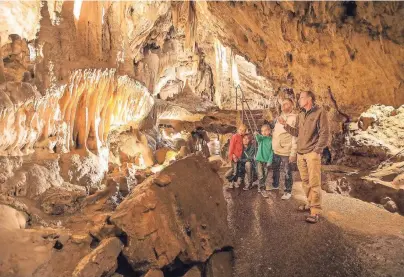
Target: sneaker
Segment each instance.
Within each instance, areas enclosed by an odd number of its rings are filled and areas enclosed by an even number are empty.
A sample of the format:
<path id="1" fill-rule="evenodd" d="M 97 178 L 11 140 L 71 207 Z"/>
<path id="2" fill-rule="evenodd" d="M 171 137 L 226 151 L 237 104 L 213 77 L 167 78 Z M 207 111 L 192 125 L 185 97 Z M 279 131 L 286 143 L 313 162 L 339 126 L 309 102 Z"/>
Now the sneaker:
<path id="1" fill-rule="evenodd" d="M 306 218 L 306 222 L 313 224 L 318 223 L 319 221 L 319 215 L 317 214 L 315 215 L 310 215 L 307 217 Z"/>
<path id="2" fill-rule="evenodd" d="M 234 186 L 233 182 L 230 182 L 228 186 L 228 189 L 233 189 L 234 187 Z"/>
<path id="3" fill-rule="evenodd" d="M 268 192 L 264 190 L 261 190 L 260 193 L 264 198 L 268 198 L 269 196 Z"/>
<path id="4" fill-rule="evenodd" d="M 234 187 L 236 188 L 239 188 L 241 183 L 241 179 L 240 178 L 234 183 Z"/>
<path id="5" fill-rule="evenodd" d="M 251 189 L 253 187 L 251 185 L 247 184 L 245 184 L 245 187 L 244 185 L 243 190 L 247 191 Z"/>
<path id="6" fill-rule="evenodd" d="M 257 180 L 251 184 L 251 187 L 259 186 L 259 181 Z"/>
<path id="7" fill-rule="evenodd" d="M 266 191 L 279 190 L 279 187 L 274 187 L 271 185 L 267 185 L 265 189 Z"/>
<path id="8" fill-rule="evenodd" d="M 291 197 L 291 193 L 286 193 L 288 192 L 284 193 L 284 195 L 280 198 L 283 200 L 289 200 Z"/>

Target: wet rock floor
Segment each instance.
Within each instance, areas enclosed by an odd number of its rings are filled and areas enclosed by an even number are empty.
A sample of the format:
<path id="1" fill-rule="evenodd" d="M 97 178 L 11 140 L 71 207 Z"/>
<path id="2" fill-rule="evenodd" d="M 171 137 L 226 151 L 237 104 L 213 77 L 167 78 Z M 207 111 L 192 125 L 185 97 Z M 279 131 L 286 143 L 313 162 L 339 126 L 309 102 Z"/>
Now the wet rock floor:
<path id="1" fill-rule="evenodd" d="M 404 276 L 404 236 L 376 235 L 368 235 L 362 232 L 357 232 L 339 226 L 329 221 L 325 215 L 320 223 L 312 225 L 304 222 L 305 214 L 297 211 L 298 202 L 295 198 L 288 201 L 281 200 L 282 191 L 270 192 L 270 198 L 264 198 L 254 189 L 247 191 L 240 189 L 229 190 L 224 186 L 224 195 L 228 204 L 228 222 L 234 243 L 234 277 L 267 277 L 272 276 L 281 277 L 285 276 L 302 277 L 310 276 L 317 277 L 328 276 L 332 277 L 345 276 L 389 276 L 400 277 Z M 300 182 L 293 187 L 297 199 L 301 195 Z M 339 196 L 344 201 L 350 198 Z M 350 205 L 350 201 L 341 205 Z"/>

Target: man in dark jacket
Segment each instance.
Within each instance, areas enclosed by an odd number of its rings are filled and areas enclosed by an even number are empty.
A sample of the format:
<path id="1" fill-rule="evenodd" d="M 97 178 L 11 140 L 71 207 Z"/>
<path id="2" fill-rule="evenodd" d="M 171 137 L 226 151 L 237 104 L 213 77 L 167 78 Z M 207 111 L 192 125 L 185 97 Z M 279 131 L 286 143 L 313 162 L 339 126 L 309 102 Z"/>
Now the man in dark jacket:
<path id="1" fill-rule="evenodd" d="M 310 210 L 310 214 L 305 220 L 310 223 L 317 223 L 322 209 L 321 206 L 321 156 L 323 149 L 327 146 L 329 137 L 329 129 L 326 111 L 315 104 L 315 96 L 313 92 L 309 91 L 300 93 L 299 104 L 302 110 L 297 118 L 295 127 L 290 126 L 282 117 L 278 117 L 278 122 L 284 125 L 285 130 L 292 135 L 297 137 L 297 163 L 302 181 L 302 185 L 308 200 L 308 205 L 300 206 L 298 210 L 303 211 Z"/>

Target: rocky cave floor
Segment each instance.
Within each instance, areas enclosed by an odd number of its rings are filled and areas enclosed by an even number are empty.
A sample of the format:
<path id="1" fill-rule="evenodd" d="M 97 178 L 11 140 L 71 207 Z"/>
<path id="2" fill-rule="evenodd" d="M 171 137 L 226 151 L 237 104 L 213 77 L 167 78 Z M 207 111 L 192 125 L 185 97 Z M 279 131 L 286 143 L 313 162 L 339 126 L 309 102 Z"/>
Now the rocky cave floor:
<path id="1" fill-rule="evenodd" d="M 246 192 L 241 189 L 228 190 L 226 184 L 223 191 L 228 205 L 228 222 L 230 229 L 230 233 L 234 241 L 234 269 L 233 276 L 241 277 L 266 276 L 396 276 L 404 276 L 404 217 L 381 209 L 375 205 L 352 198 L 342 196 L 338 194 L 329 194 L 323 191 L 324 216 L 319 224 L 311 225 L 304 222 L 304 214 L 295 210 L 304 197 L 298 173 L 294 172 L 294 178 L 298 181 L 294 184 L 292 200 L 287 201 L 281 200 L 282 190 L 269 193 L 270 198 L 263 198 L 254 188 Z M 271 183 L 271 175 L 267 178 Z M 226 170 L 222 169 L 222 176 Z"/>
<path id="2" fill-rule="evenodd" d="M 84 202 L 71 202 L 72 198 L 62 194 L 53 200 L 53 212 L 64 206 L 65 214 L 54 215 L 48 214 L 37 204 L 48 200 L 41 198 L 39 202 L 22 197 L 0 197 L 0 245 L 3 250 L 0 254 L 0 277 L 52 277 L 93 277 L 109 276 L 118 277 L 209 277 L 331 276 L 404 277 L 404 217 L 398 213 L 391 213 L 382 206 L 339 194 L 323 192 L 324 215 L 319 224 L 311 225 L 304 222 L 304 214 L 297 212 L 295 207 L 304 199 L 298 172 L 294 172 L 295 181 L 292 200 L 287 201 L 281 200 L 282 191 L 270 192 L 266 199 L 254 189 L 247 191 L 240 189 L 228 190 L 225 182 L 220 180 L 228 168 L 217 155 L 208 160 L 197 154 L 180 159 L 136 185 L 118 206 L 114 205 L 116 192 L 104 194 L 97 192 L 85 198 Z M 81 208 L 68 214 L 68 206 L 80 204 Z M 267 180 L 273 180 L 270 174 Z"/>

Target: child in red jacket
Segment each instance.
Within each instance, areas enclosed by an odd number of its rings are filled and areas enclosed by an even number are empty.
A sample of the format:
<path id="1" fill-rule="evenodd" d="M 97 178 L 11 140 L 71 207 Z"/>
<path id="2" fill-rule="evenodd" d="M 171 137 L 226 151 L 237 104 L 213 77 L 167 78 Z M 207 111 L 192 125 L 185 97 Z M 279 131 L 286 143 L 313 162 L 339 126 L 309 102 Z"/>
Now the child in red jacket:
<path id="1" fill-rule="evenodd" d="M 233 135 L 230 141 L 229 152 L 229 161 L 231 161 L 231 169 L 227 172 L 225 176 L 228 180 L 229 184 L 228 188 L 232 189 L 234 187 L 238 188 L 240 184 L 241 180 L 235 180 L 235 179 L 237 175 L 237 166 L 238 162 L 242 155 L 243 149 L 243 143 L 242 141 L 247 129 L 247 127 L 243 124 L 241 124 L 238 128 L 238 129 L 237 133 Z"/>

